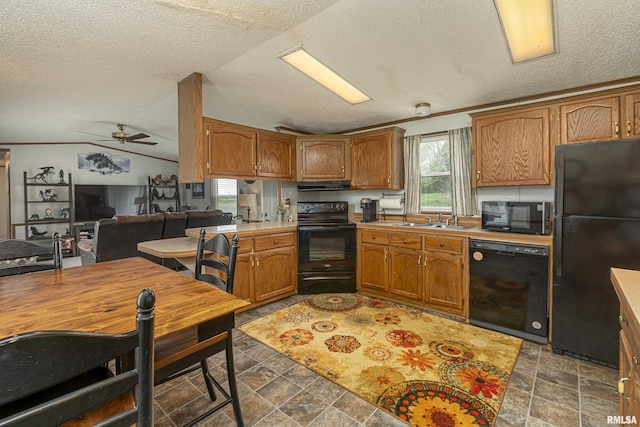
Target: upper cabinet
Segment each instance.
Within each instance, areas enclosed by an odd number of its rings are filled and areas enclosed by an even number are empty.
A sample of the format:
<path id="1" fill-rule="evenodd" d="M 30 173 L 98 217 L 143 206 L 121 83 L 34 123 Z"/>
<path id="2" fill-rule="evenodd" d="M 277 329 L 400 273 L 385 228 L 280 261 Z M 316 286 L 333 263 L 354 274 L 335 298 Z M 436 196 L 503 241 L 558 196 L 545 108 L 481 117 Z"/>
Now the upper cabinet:
<path id="1" fill-rule="evenodd" d="M 569 144 L 585 142 L 604 141 L 620 138 L 620 99 L 617 95 L 612 97 L 584 100 L 560 105 L 561 141 L 562 144 Z"/>
<path id="2" fill-rule="evenodd" d="M 348 158 L 349 160 L 348 144 L 349 138 L 338 135 L 328 135 L 326 136 L 313 136 L 297 137 L 297 165 L 298 163 L 297 178 L 299 181 L 308 180 L 344 180 L 350 178 Z"/>
<path id="3" fill-rule="evenodd" d="M 551 166 L 550 153 L 551 149 L 550 134 L 551 108 L 536 108 L 528 110 L 522 110 L 512 113 L 472 115 L 473 142 L 474 146 L 472 160 L 476 186 L 547 185 L 551 184 L 550 164 Z"/>
<path id="4" fill-rule="evenodd" d="M 623 138 L 640 138 L 640 91 L 623 94 L 623 101 L 625 116 L 625 120 L 623 134 Z"/>
<path id="5" fill-rule="evenodd" d="M 291 180 L 295 179 L 294 175 L 295 161 L 294 157 L 295 137 L 288 135 L 265 131 L 206 118 L 203 119 L 204 139 L 205 177 L 216 178 L 220 177 L 237 178 L 253 178 Z"/>
<path id="6" fill-rule="evenodd" d="M 560 120 L 561 128 L 559 141 L 563 144 L 603 141 L 625 138 L 635 138 L 640 137 L 640 91 L 636 90 L 610 96 L 584 99 L 573 102 L 560 104 Z"/>
<path id="7" fill-rule="evenodd" d="M 353 135 L 351 139 L 351 189 L 402 189 L 404 180 L 403 145 L 404 129 L 393 127 L 380 130 Z"/>

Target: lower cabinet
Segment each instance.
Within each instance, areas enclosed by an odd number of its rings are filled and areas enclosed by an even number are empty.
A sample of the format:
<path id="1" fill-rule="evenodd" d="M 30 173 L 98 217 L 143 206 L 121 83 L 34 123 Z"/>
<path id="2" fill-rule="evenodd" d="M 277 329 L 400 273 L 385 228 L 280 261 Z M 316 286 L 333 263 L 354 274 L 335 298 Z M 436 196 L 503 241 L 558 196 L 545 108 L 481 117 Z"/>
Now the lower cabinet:
<path id="1" fill-rule="evenodd" d="M 398 232 L 389 232 L 362 229 L 360 233 L 360 242 L 358 287 L 360 291 L 403 302 L 410 303 L 463 316 L 464 312 L 463 292 L 464 288 L 464 267 L 463 258 L 464 238 L 460 237 L 441 235 Z"/>
<path id="2" fill-rule="evenodd" d="M 296 236 L 294 232 L 289 233 L 281 233 L 241 238 L 237 257 L 234 284 L 234 295 L 253 303 L 261 303 L 269 300 L 294 294 L 297 286 L 297 267 Z"/>
<path id="3" fill-rule="evenodd" d="M 621 314 L 619 318 L 621 323 L 620 340 L 620 361 L 618 389 L 619 394 L 620 416 L 632 418 L 630 417 L 640 418 L 640 365 L 640 336 L 634 326 L 631 311 L 621 304 Z"/>

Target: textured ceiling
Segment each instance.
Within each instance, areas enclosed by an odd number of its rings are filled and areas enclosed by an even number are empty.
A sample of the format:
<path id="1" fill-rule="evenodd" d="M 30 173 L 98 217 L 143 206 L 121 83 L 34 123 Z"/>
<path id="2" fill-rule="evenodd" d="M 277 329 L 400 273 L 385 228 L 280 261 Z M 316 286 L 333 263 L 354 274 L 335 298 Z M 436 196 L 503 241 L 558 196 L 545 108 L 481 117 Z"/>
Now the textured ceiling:
<path id="1" fill-rule="evenodd" d="M 150 147 L 127 143 L 127 150 L 177 159 L 177 82 L 195 71 L 204 73 L 203 112 L 207 116 L 269 129 L 279 125 L 320 133 L 348 129 L 412 116 L 416 102 L 431 102 L 433 113 L 640 75 L 640 2 L 636 0 L 605 2 L 599 0 L 557 1 L 559 54 L 520 64 L 512 64 L 500 28 L 492 0 L 248 0 L 105 0 L 99 1 L 61 0 L 30 1 L 4 0 L 0 13 L 0 142 L 79 141 L 93 142 L 116 131 L 115 123 L 128 123 L 128 132 L 146 132 L 158 145 Z M 278 54 L 300 45 L 369 95 L 374 100 L 352 106 L 278 59 Z"/>

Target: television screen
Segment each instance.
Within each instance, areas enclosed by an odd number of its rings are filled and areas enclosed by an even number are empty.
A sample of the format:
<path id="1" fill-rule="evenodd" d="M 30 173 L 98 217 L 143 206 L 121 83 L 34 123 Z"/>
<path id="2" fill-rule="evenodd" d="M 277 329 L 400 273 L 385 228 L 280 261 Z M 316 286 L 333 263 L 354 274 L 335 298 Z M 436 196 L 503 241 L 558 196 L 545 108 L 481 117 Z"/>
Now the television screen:
<path id="1" fill-rule="evenodd" d="M 110 218 L 116 214 L 127 215 L 135 215 L 147 212 L 147 187 L 144 185 L 82 185 L 76 184 L 74 187 L 74 199 L 75 221 L 94 221 L 103 218 Z"/>

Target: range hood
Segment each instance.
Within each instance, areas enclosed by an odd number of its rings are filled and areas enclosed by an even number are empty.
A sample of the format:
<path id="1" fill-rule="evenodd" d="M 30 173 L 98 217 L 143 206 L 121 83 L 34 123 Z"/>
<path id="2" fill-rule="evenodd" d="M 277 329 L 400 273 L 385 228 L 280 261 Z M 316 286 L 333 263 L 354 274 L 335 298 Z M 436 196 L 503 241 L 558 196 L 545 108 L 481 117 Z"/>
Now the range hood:
<path id="1" fill-rule="evenodd" d="M 350 190 L 350 180 L 333 180 L 331 181 L 298 181 L 297 183 L 298 191 L 302 192 L 315 191 L 343 191 Z"/>

